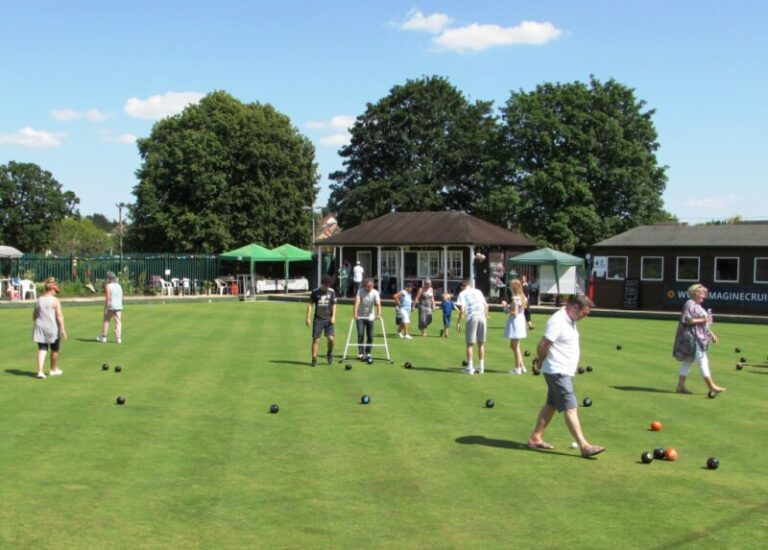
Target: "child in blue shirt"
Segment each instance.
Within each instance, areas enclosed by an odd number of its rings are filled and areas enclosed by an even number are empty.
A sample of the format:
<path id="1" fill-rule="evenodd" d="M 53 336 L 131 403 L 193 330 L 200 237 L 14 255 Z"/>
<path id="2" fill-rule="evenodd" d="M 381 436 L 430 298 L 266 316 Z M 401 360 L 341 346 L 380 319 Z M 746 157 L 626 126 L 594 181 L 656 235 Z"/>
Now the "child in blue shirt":
<path id="1" fill-rule="evenodd" d="M 455 304 L 452 300 L 452 295 L 449 293 L 444 293 L 442 296 L 441 308 L 443 313 L 443 323 L 444 327 L 440 333 L 441 337 L 449 338 L 449 331 L 451 323 L 451 318 L 452 312 L 455 308 Z"/>

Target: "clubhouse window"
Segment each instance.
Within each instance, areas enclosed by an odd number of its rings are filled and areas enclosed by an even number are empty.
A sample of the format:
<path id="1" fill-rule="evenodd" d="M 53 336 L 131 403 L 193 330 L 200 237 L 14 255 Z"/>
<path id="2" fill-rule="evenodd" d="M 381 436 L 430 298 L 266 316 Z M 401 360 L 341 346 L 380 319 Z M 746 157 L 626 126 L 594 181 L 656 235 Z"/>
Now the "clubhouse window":
<path id="1" fill-rule="evenodd" d="M 738 283 L 739 279 L 739 257 L 715 257 L 715 269 L 714 278 L 715 282 Z"/>
<path id="2" fill-rule="evenodd" d="M 659 281 L 663 280 L 663 257 L 641 257 L 641 280 L 650 281 Z"/>
<path id="3" fill-rule="evenodd" d="M 627 257 L 621 257 L 609 256 L 607 259 L 607 279 L 625 279 L 627 275 Z"/>
<path id="4" fill-rule="evenodd" d="M 764 257 L 757 257 L 754 261 L 754 283 L 768 283 L 768 258 Z"/>
<path id="5" fill-rule="evenodd" d="M 699 279 L 700 257 L 677 257 L 677 266 L 676 281 L 697 282 Z"/>

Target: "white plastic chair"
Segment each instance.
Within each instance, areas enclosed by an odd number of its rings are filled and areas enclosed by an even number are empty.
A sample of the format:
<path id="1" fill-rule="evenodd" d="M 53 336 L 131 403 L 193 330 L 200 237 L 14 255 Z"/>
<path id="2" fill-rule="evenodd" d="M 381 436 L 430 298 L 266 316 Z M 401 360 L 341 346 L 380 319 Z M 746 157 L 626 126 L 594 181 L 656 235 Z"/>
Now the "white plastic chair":
<path id="1" fill-rule="evenodd" d="M 34 282 L 30 280 L 21 280 L 20 285 L 20 297 L 22 301 L 26 300 L 28 294 L 31 294 L 33 300 L 36 300 L 36 286 Z"/>
<path id="2" fill-rule="evenodd" d="M 171 296 L 173 292 L 173 287 L 172 283 L 164 280 L 165 279 L 160 278 L 159 281 L 160 286 L 161 290 L 161 295 L 166 295 Z"/>
<path id="3" fill-rule="evenodd" d="M 227 286 L 224 281 L 218 278 L 217 277 L 214 281 L 214 282 L 216 286 L 217 293 L 220 295 L 224 295 L 227 288 Z"/>
<path id="4" fill-rule="evenodd" d="M 182 294 L 185 295 L 191 295 L 191 282 L 189 278 L 184 278 L 181 280 L 181 284 Z"/>

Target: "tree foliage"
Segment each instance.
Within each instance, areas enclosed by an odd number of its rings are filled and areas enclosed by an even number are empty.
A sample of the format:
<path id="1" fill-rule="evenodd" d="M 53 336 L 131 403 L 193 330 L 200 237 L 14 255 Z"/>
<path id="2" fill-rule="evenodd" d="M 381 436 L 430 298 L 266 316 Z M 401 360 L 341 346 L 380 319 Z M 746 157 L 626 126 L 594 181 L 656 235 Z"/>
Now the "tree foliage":
<path id="1" fill-rule="evenodd" d="M 633 90 L 613 80 L 603 83 L 592 77 L 590 83 L 546 84 L 538 86 L 533 92 L 513 92 L 503 109 L 503 151 L 519 197 L 518 207 L 507 220 L 541 242 L 565 251 L 584 252 L 593 243 L 636 226 L 670 218 L 663 209 L 662 194 L 666 184 L 665 168 L 658 165 L 655 153 L 659 146 L 656 131 L 652 121 L 653 110 L 645 109 L 645 102 L 637 100 Z M 507 206 L 499 202 L 496 207 L 501 211 Z"/>
<path id="2" fill-rule="evenodd" d="M 54 231 L 54 235 L 49 245 L 49 249 L 56 255 L 74 255 L 78 256 L 105 253 L 112 249 L 112 240 L 108 234 L 97 226 L 89 219 L 72 217 L 62 220 L 57 223 Z"/>
<path id="3" fill-rule="evenodd" d="M 431 77 L 407 82 L 392 88 L 388 95 L 374 104 L 368 104 L 364 113 L 358 117 L 351 130 L 351 142 L 339 151 L 345 168 L 330 175 L 333 182 L 329 205 L 344 228 L 392 211 L 434 210 L 457 209 L 472 211 L 475 196 L 483 194 L 483 189 L 492 179 L 497 164 L 494 152 L 497 130 L 496 122 L 491 113 L 491 103 L 480 101 L 471 103 L 444 78 Z"/>
<path id="4" fill-rule="evenodd" d="M 90 220 L 98 228 L 105 232 L 110 232 L 118 226 L 118 221 L 111 221 L 104 215 L 100 213 L 94 213 L 94 214 L 85 216 L 85 219 Z"/>
<path id="5" fill-rule="evenodd" d="M 292 126 L 289 119 L 271 106 L 257 103 L 244 104 L 225 92 L 218 91 L 210 94 L 178 115 L 164 119 L 155 124 L 150 137 L 137 141 L 143 164 L 137 172 L 139 183 L 134 189 L 136 203 L 130 209 L 132 218 L 127 245 L 135 249 L 219 253 L 254 241 L 271 248 L 287 241 L 300 247 L 309 245 L 311 229 L 311 209 L 315 197 L 317 176 L 313 145 Z"/>
<path id="6" fill-rule="evenodd" d="M 42 252 L 46 250 L 52 238 L 58 222 L 69 216 L 77 214 L 77 206 L 80 201 L 72 191 L 62 191 L 62 186 L 49 172 L 32 163 L 20 163 L 12 161 L 5 165 L 0 165 L 0 237 L 4 244 L 11 245 L 25 252 Z"/>
<path id="7" fill-rule="evenodd" d="M 395 86 L 385 98 L 368 106 L 351 129 L 351 143 L 340 150 L 345 170 L 333 173 L 329 206 L 338 213 L 340 225 L 347 227 L 391 211 L 462 209 L 499 225 L 520 230 L 545 245 L 569 252 L 585 252 L 593 243 L 640 224 L 675 219 L 663 209 L 662 194 L 666 184 L 665 169 L 656 160 L 657 136 L 652 120 L 654 112 L 636 98 L 633 90 L 613 80 L 603 83 L 592 77 L 589 83 L 544 84 L 529 92 L 513 92 L 501 111 L 501 121 L 493 117 L 490 101 L 470 103 L 445 78 L 429 77 Z"/>

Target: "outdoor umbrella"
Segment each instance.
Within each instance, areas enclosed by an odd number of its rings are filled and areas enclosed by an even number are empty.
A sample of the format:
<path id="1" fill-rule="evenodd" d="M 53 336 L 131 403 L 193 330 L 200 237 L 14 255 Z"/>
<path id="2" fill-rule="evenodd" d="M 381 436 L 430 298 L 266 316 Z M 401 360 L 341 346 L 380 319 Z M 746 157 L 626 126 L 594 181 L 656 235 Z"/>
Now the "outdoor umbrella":
<path id="1" fill-rule="evenodd" d="M 15 259 L 21 258 L 23 255 L 23 253 L 17 249 L 11 246 L 4 245 L 0 245 L 0 258 Z"/>
<path id="2" fill-rule="evenodd" d="M 561 274 L 561 268 L 567 268 L 575 266 L 583 272 L 585 264 L 583 259 L 575 256 L 548 248 L 542 248 L 507 259 L 509 264 L 526 265 L 533 265 L 540 266 L 544 265 L 553 266 L 558 295 L 560 294 L 560 287 L 559 282 Z"/>
<path id="3" fill-rule="evenodd" d="M 284 257 L 266 248 L 254 243 L 253 243 L 237 249 L 220 254 L 220 258 L 225 259 L 243 261 L 249 261 L 250 265 L 251 285 L 255 290 L 254 275 L 254 262 L 272 262 L 283 261 Z"/>
<path id="4" fill-rule="evenodd" d="M 272 249 L 272 252 L 279 254 L 284 260 L 285 265 L 284 270 L 286 283 L 285 284 L 285 292 L 288 293 L 288 286 L 289 264 L 290 262 L 301 261 L 312 261 L 312 253 L 301 249 L 290 244 L 284 244 L 276 248 Z"/>

